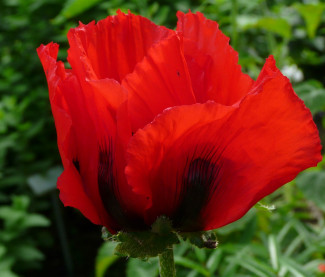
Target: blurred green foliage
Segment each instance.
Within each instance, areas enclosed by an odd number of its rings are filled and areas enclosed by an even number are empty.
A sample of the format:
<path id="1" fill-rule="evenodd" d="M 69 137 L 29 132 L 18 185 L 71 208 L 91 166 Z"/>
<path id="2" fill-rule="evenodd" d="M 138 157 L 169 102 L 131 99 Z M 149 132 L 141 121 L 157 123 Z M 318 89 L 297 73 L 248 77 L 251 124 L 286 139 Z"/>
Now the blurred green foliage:
<path id="1" fill-rule="evenodd" d="M 50 225 L 50 221 L 42 215 L 29 212 L 30 200 L 27 196 L 14 196 L 12 199 L 12 204 L 7 206 L 0 206 L 0 218 L 2 221 L 3 225 L 0 231 L 0 273 L 2 277 L 18 276 L 11 270 L 15 266 L 19 266 L 20 269 L 31 269 L 40 267 L 40 261 L 44 261 L 44 255 L 36 248 L 34 234 L 29 231 L 30 228 L 41 227 L 46 227 Z"/>
<path id="2" fill-rule="evenodd" d="M 104 242 L 94 257 L 101 242 L 99 228 L 86 221 L 77 211 L 65 209 L 62 216 L 54 191 L 55 179 L 61 171 L 53 119 L 51 115 L 45 78 L 35 50 L 42 43 L 53 41 L 60 43 L 59 58 L 65 60 L 67 47 L 66 32 L 80 21 L 84 23 L 104 18 L 115 13 L 117 9 L 129 10 L 147 17 L 159 24 L 174 28 L 176 23 L 176 10 L 201 11 L 209 18 L 219 22 L 221 30 L 231 37 L 231 44 L 239 53 L 240 62 L 244 71 L 256 78 L 267 56 L 273 54 L 284 74 L 290 78 L 297 93 L 310 109 L 319 128 L 321 137 L 324 142 L 325 79 L 325 1 L 309 0 L 300 1 L 288 0 L 183 0 L 179 1 L 165 0 L 158 1 L 146 0 L 68 0 L 2 0 L 0 4 L 0 277 L 25 276 L 133 276 L 158 276 L 157 259 L 146 262 L 133 259 L 127 261 L 113 255 L 113 243 Z M 218 230 L 219 246 L 216 250 L 194 249 L 186 243 L 177 246 L 175 251 L 178 276 L 322 276 L 317 266 L 325 261 L 325 227 L 324 223 L 325 181 L 325 170 L 323 162 L 317 168 L 308 170 L 301 174 L 290 184 L 263 200 L 263 204 L 277 207 L 275 213 L 259 205 L 239 221 Z"/>

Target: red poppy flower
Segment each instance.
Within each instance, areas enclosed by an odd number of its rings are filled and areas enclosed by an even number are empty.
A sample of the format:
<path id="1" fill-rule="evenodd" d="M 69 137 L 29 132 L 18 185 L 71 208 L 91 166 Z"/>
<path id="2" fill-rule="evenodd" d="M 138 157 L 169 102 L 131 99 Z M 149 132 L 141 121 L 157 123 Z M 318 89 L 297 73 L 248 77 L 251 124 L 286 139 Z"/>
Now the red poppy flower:
<path id="1" fill-rule="evenodd" d="M 178 13 L 178 22 L 176 31 L 159 26 L 140 16 L 118 12 L 116 16 L 110 16 L 96 24 L 80 25 L 68 33 L 69 44 L 68 61 L 72 69 L 66 69 L 61 61 L 57 61 L 58 45 L 53 43 L 38 48 L 38 53 L 44 68 L 48 82 L 51 106 L 55 121 L 64 171 L 58 180 L 61 201 L 66 205 L 77 208 L 94 223 L 106 226 L 110 231 L 147 229 L 161 215 L 169 216 L 176 230 L 191 231 L 215 229 L 239 219 L 258 201 L 292 179 L 301 171 L 316 164 L 321 160 L 319 136 L 310 112 L 294 92 L 290 83 L 276 67 L 273 57 L 269 57 L 256 81 L 241 72 L 237 54 L 229 45 L 229 39 L 221 33 L 216 22 L 207 19 L 200 13 Z"/>

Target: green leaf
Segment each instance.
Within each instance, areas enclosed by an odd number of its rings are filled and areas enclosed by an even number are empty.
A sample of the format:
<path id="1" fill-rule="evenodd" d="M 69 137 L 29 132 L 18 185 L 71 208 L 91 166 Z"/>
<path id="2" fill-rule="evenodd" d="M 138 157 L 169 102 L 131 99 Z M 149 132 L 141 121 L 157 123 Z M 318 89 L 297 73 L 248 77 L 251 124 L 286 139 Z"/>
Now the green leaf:
<path id="1" fill-rule="evenodd" d="M 277 240 L 276 242 L 276 238 L 274 235 L 270 235 L 268 241 L 269 255 L 270 253 L 271 263 L 274 270 L 278 270 L 279 266 L 279 248 Z"/>
<path id="2" fill-rule="evenodd" d="M 315 4 L 304 4 L 298 3 L 300 4 L 295 4 L 294 6 L 301 15 L 305 21 L 306 23 L 307 33 L 309 37 L 310 38 L 314 38 L 316 33 L 316 31 L 321 22 L 322 13 L 323 13 L 325 6 L 325 5 L 321 3 Z"/>
<path id="3" fill-rule="evenodd" d="M 300 98 L 305 102 L 305 103 L 307 107 L 311 110 L 312 114 L 316 114 L 318 112 L 324 111 L 325 109 L 325 89 L 313 89 L 315 90 L 311 90 L 308 94 L 306 94 Z"/>
<path id="4" fill-rule="evenodd" d="M 27 214 L 24 218 L 23 223 L 22 221 L 23 228 L 40 227 L 46 227 L 50 225 L 51 224 L 50 220 L 45 217 L 45 216 L 38 214 Z"/>
<path id="5" fill-rule="evenodd" d="M 7 251 L 6 247 L 4 245 L 0 244 L 0 260 L 3 256 L 4 258 L 4 256 Z"/>
<path id="6" fill-rule="evenodd" d="M 310 231 L 306 228 L 308 227 L 300 221 L 294 218 L 293 221 L 293 227 L 302 239 L 306 245 L 308 245 L 312 243 L 312 239 Z"/>
<path id="7" fill-rule="evenodd" d="M 18 196 L 14 196 L 12 199 L 13 202 L 12 205 L 13 208 L 18 211 L 27 211 L 28 207 L 29 207 L 30 201 L 29 197 L 25 195 L 20 195 Z"/>
<path id="8" fill-rule="evenodd" d="M 10 247 L 12 248 L 9 250 L 14 253 L 14 256 L 18 259 L 22 261 L 29 261 L 42 260 L 45 258 L 44 257 L 43 253 L 38 250 L 35 246 L 28 244 L 21 244 Z"/>
<path id="9" fill-rule="evenodd" d="M 284 253 L 286 256 L 290 256 L 294 254 L 295 251 L 298 251 L 298 249 L 303 243 L 303 236 L 298 235 L 298 236 L 293 239 L 287 247 Z"/>
<path id="10" fill-rule="evenodd" d="M 210 276 L 210 273 L 205 267 L 198 263 L 189 259 L 184 257 L 176 256 L 175 259 L 175 264 L 181 265 L 188 268 L 193 269 L 205 276 Z"/>
<path id="11" fill-rule="evenodd" d="M 205 249 L 199 248 L 194 248 L 194 250 L 196 257 L 200 262 L 204 263 L 206 260 L 206 253 Z"/>
<path id="12" fill-rule="evenodd" d="M 126 273 L 127 277 L 140 277 L 147 276 L 154 277 L 158 276 L 159 270 L 158 262 L 158 258 L 151 258 L 146 261 L 144 261 L 137 259 L 130 259 L 127 265 L 127 268 Z"/>
<path id="13" fill-rule="evenodd" d="M 12 267 L 14 263 L 14 259 L 11 257 L 3 257 L 5 258 L 1 258 L 0 263 L 0 269 L 1 277 L 17 277 L 19 276 L 15 274 L 11 271 L 11 267 Z"/>
<path id="14" fill-rule="evenodd" d="M 291 27 L 287 20 L 282 18 L 266 17 L 259 17 L 252 15 L 246 16 L 248 15 L 243 15 L 238 17 L 237 21 L 239 26 L 244 30 L 252 28 L 259 28 L 269 32 L 271 32 L 281 36 L 284 38 L 290 38 L 291 36 Z"/>
<path id="15" fill-rule="evenodd" d="M 319 81 L 313 80 L 309 80 L 304 82 L 303 82 L 294 86 L 294 90 L 298 95 L 305 103 L 307 107 L 311 110 L 312 114 L 323 111 L 325 110 L 325 90 L 323 86 Z"/>
<path id="16" fill-rule="evenodd" d="M 207 261 L 206 266 L 211 274 L 213 274 L 217 269 L 219 265 L 222 258 L 223 252 L 221 249 L 215 249 L 209 257 Z"/>
<path id="17" fill-rule="evenodd" d="M 103 243 L 99 250 L 96 258 L 95 271 L 95 276 L 98 277 L 104 277 L 105 273 L 112 264 L 120 258 L 114 254 L 114 250 L 117 245 L 117 242 L 109 241 L 104 243 Z"/>
<path id="18" fill-rule="evenodd" d="M 288 20 L 286 20 L 282 18 L 264 17 L 260 19 L 257 22 L 256 26 L 265 30 L 268 31 L 272 32 L 281 36 L 284 38 L 288 38 L 287 39 L 291 37 L 291 27 L 287 21 Z"/>
<path id="19" fill-rule="evenodd" d="M 20 277 L 14 273 L 10 270 L 1 270 L 1 277 Z M 1 268 L 1 264 L 0 266 Z"/>
<path id="20" fill-rule="evenodd" d="M 28 184 L 36 195 L 42 195 L 47 193 L 55 189 L 56 187 L 57 178 L 59 177 L 62 172 L 62 168 L 58 166 L 52 168 L 47 171 L 45 175 L 37 174 L 28 177 L 27 182 Z"/>
<path id="21" fill-rule="evenodd" d="M 324 211 L 325 211 L 325 200 L 324 202 L 325 196 L 325 171 L 317 171 L 314 170 L 310 171 L 305 171 L 300 174 L 296 179 L 297 186 L 299 187 L 304 194 L 306 198 L 310 199 L 312 201 L 320 208 Z"/>
<path id="22" fill-rule="evenodd" d="M 223 247 L 222 248 L 232 253 L 234 255 L 230 256 L 227 256 L 226 259 L 227 265 L 223 272 L 224 276 L 235 276 L 235 273 L 240 262 L 247 254 L 248 256 L 249 248 L 250 247 L 236 244 L 232 244 L 223 245 Z"/>
<path id="23" fill-rule="evenodd" d="M 182 256 L 185 255 L 186 252 L 191 248 L 192 248 L 192 245 L 189 243 L 185 243 L 187 242 L 183 243 L 182 243 L 175 245 L 174 250 L 174 255 Z"/>
<path id="24" fill-rule="evenodd" d="M 284 239 L 291 229 L 293 224 L 292 221 L 290 221 L 286 223 L 278 233 L 277 236 L 277 241 L 281 244 Z"/>
<path id="25" fill-rule="evenodd" d="M 10 222 L 14 222 L 22 219 L 25 215 L 25 213 L 21 211 L 18 211 L 9 206 L 2 206 L 4 207 L 0 207 L 0 219 L 2 219 L 5 221 Z"/>
<path id="26" fill-rule="evenodd" d="M 97 4 L 98 3 L 102 1 L 103 0 L 68 0 L 58 16 L 54 19 L 54 23 L 61 23 L 65 21 L 65 19 L 73 18 L 74 17 L 86 11 Z"/>
<path id="27" fill-rule="evenodd" d="M 304 268 L 292 259 L 291 259 L 287 257 L 283 256 L 280 261 L 280 264 L 285 268 L 292 273 L 291 276 L 302 277 L 306 277 L 310 276 L 304 269 Z"/>
<path id="28" fill-rule="evenodd" d="M 275 277 L 276 275 L 272 273 L 272 269 L 267 265 L 257 261 L 252 258 L 243 258 L 238 261 L 238 264 L 245 268 L 251 272 L 254 273 L 255 276 L 264 277 Z"/>

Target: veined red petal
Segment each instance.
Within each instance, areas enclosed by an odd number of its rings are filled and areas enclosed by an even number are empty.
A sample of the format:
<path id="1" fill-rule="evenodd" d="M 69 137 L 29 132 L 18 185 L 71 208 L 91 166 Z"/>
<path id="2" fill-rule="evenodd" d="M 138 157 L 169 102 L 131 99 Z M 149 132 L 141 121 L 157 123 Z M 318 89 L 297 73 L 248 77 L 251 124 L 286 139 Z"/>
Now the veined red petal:
<path id="1" fill-rule="evenodd" d="M 138 130 L 130 142 L 128 150 L 128 164 L 126 168 L 126 174 L 129 182 L 136 192 L 144 195 L 148 198 L 146 219 L 150 224 L 158 215 L 167 215 L 172 219 L 175 227 L 184 231 L 207 230 L 218 228 L 240 218 L 258 201 L 295 177 L 300 171 L 317 164 L 321 159 L 320 151 L 321 147 L 317 129 L 309 111 L 295 94 L 289 82 L 275 67 L 274 60 L 269 58 L 255 87 L 239 104 L 231 106 L 224 106 L 213 103 L 200 104 L 170 108 L 143 129 Z"/>
<path id="2" fill-rule="evenodd" d="M 130 227 L 130 220 L 133 225 L 137 223 L 130 218 L 138 218 L 143 212 L 145 205 L 144 198 L 133 193 L 131 188 L 127 182 L 124 174 L 126 150 L 127 142 L 132 134 L 128 117 L 127 102 L 127 92 L 118 82 L 112 79 L 90 80 L 81 80 L 82 90 L 85 96 L 85 107 L 88 111 L 88 115 L 92 120 L 96 135 L 99 154 L 99 177 L 98 181 L 100 196 L 108 213 L 112 215 L 119 222 L 120 227 L 129 228 L 143 228 L 139 219 L 139 226 Z"/>
<path id="3" fill-rule="evenodd" d="M 318 131 L 314 123 L 310 112 L 294 92 L 289 81 L 276 67 L 274 58 L 268 58 L 251 94 L 247 96 L 229 119 L 227 125 L 231 126 L 231 133 L 225 129 L 221 130 L 225 135 L 222 143 L 227 146 L 222 156 L 228 163 L 222 167 L 223 173 L 218 186 L 211 198 L 210 202 L 205 208 L 201 215 L 205 222 L 205 230 L 214 229 L 230 223 L 242 217 L 254 204 L 286 183 L 294 179 L 299 172 L 311 166 L 316 166 L 321 159 L 321 146 Z"/>
<path id="4" fill-rule="evenodd" d="M 179 105 L 192 104 L 196 102 L 195 97 L 192 90 L 190 77 L 188 72 L 186 63 L 182 51 L 182 43 L 178 37 L 174 35 L 154 46 L 149 52 L 142 62 L 137 65 L 133 73 L 128 75 L 123 81 L 122 84 L 127 90 L 129 94 L 129 112 L 133 131 L 135 132 L 138 128 L 141 128 L 153 120 L 155 116 L 162 112 L 166 108 Z"/>
<path id="5" fill-rule="evenodd" d="M 57 131 L 58 141 L 58 145 L 64 168 L 64 172 L 60 182 L 60 196 L 66 205 L 73 206 L 78 209 L 93 222 L 99 224 L 104 225 L 111 229 L 108 216 L 102 204 L 96 183 L 97 183 L 98 146 L 94 134 L 95 129 L 86 108 L 85 99 L 78 81 L 71 73 L 71 71 L 65 70 L 62 62 L 57 62 L 58 45 L 51 43 L 46 46 L 43 45 L 37 49 L 47 77 L 49 89 L 51 106 Z M 73 164 L 78 165 L 77 171 L 83 176 L 81 185 L 76 175 L 76 172 L 72 171 Z M 74 200 L 78 199 L 74 195 L 70 195 L 72 187 L 81 189 L 74 193 L 80 195 L 82 203 Z M 72 184 L 61 180 L 73 180 Z M 92 212 L 95 206 L 97 216 Z M 92 206 L 87 207 L 88 204 Z"/>
<path id="6" fill-rule="evenodd" d="M 98 140 L 100 154 L 99 158 L 102 165 L 102 170 L 108 170 L 104 167 L 110 167 L 111 172 L 106 172 L 104 183 L 99 183 L 100 189 L 100 193 L 107 210 L 111 210 L 111 214 L 115 213 L 119 209 L 119 214 L 114 215 L 120 220 L 124 218 L 123 227 L 126 228 L 129 224 L 130 218 L 138 217 L 140 225 L 141 223 L 139 217 L 143 212 L 145 205 L 145 199 L 139 195 L 134 194 L 131 188 L 127 182 L 124 173 L 124 169 L 126 165 L 126 146 L 132 134 L 129 121 L 127 108 L 126 93 L 123 88 L 114 80 L 106 79 L 95 81 L 89 81 L 84 84 L 84 91 L 87 87 L 87 105 L 90 115 L 93 119 L 96 130 L 96 136 Z M 110 201 L 116 201 L 115 206 L 113 211 L 110 203 L 106 203 L 113 192 L 115 198 Z M 107 181 L 108 175 L 114 175 L 114 184 L 109 184 Z M 107 186 L 114 186 L 111 190 L 107 191 Z M 122 211 L 130 215 L 126 219 Z"/>
<path id="7" fill-rule="evenodd" d="M 126 169 L 126 174 L 128 181 L 136 193 L 146 196 L 148 202 L 147 207 L 148 211 L 146 217 L 147 223 L 150 224 L 160 215 L 166 215 L 172 217 L 185 192 L 182 186 L 182 177 L 190 159 L 195 159 L 200 152 L 195 149 L 204 147 L 204 142 L 212 140 L 210 136 L 203 137 L 198 130 L 209 123 L 214 122 L 218 126 L 228 117 L 233 107 L 222 106 L 213 102 L 208 103 L 174 107 L 166 110 L 160 115 L 150 124 L 146 125 L 144 129 L 139 129 L 130 141 L 128 148 L 128 161 Z M 194 133 L 195 142 L 192 137 L 188 140 L 188 135 Z"/>
<path id="8" fill-rule="evenodd" d="M 195 95 L 198 102 L 203 103 L 209 100 L 213 100 L 218 103 L 226 105 L 231 105 L 235 103 L 248 93 L 253 84 L 253 80 L 247 75 L 241 72 L 241 67 L 238 63 L 238 54 L 229 44 L 229 39 L 220 31 L 217 23 L 213 21 L 206 19 L 203 14 L 199 13 L 194 14 L 190 12 L 186 14 L 179 12 L 177 13 L 178 19 L 177 30 L 184 38 L 184 53 L 188 66 L 192 82 Z"/>
<path id="9" fill-rule="evenodd" d="M 104 224 L 104 222 L 100 219 L 96 208 L 93 203 L 85 192 L 80 175 L 79 174 L 73 164 L 68 167 L 66 167 L 64 171 L 58 179 L 57 185 L 60 192 L 60 198 L 62 202 L 63 202 L 65 206 L 70 206 L 76 208 L 87 218 L 95 224 Z M 110 226 L 107 227 L 110 228 Z"/>
<path id="10" fill-rule="evenodd" d="M 60 196 L 66 205 L 73 205 L 84 213 L 87 205 L 91 202 L 96 207 L 97 219 L 91 218 L 93 222 L 107 226 L 113 232 L 126 228 L 143 228 L 139 214 L 142 214 L 145 204 L 143 197 L 134 194 L 127 182 L 124 174 L 126 142 L 131 135 L 131 128 L 127 129 L 128 118 L 127 114 L 126 93 L 119 83 L 111 79 L 93 80 L 79 79 L 70 71 L 65 71 L 62 62 L 56 62 L 57 46 L 48 45 L 39 50 L 41 59 L 45 62 L 44 68 L 47 72 L 51 98 L 51 104 L 56 123 L 58 136 L 58 143 L 65 171 L 58 186 L 61 192 Z M 80 196 L 80 203 L 76 202 L 77 197 L 72 194 L 72 189 L 82 188 L 82 191 L 75 192 Z M 91 207 L 85 216 L 94 215 Z M 71 185 L 65 181 L 70 179 L 75 181 Z M 79 174 L 80 184 L 74 174 Z M 75 165 L 77 173 L 70 168 Z M 96 221 L 99 217 L 101 221 Z"/>
<path id="11" fill-rule="evenodd" d="M 98 21 L 98 23 L 92 22 L 87 25 L 80 23 L 79 27 L 69 30 L 68 37 L 70 46 L 68 60 L 72 67 L 76 71 L 78 75 L 86 76 L 90 79 L 103 79 L 107 78 L 114 79 L 121 82 L 126 75 L 132 72 L 136 64 L 141 61 L 148 51 L 153 45 L 169 36 L 173 31 L 161 26 L 157 26 L 152 22 L 144 17 L 131 14 L 125 14 L 119 11 L 117 15 L 107 17 L 106 19 Z"/>

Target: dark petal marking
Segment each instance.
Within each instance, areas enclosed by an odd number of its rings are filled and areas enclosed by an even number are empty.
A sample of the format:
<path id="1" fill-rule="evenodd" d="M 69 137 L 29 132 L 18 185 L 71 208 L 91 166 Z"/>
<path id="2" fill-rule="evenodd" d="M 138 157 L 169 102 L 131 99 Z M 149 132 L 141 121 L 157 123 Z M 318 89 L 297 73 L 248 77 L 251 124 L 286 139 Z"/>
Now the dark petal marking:
<path id="1" fill-rule="evenodd" d="M 182 179 L 180 194 L 181 198 L 174 214 L 172 217 L 174 228 L 184 231 L 196 231 L 202 228 L 199 216 L 202 209 L 210 199 L 210 193 L 216 189 L 217 185 L 217 179 L 219 171 L 219 166 L 212 162 L 213 158 L 216 153 L 216 150 L 209 150 L 206 148 L 203 150 L 204 154 L 199 157 L 194 159 L 195 151 L 193 156 L 187 159 L 185 170 Z"/>
<path id="2" fill-rule="evenodd" d="M 76 158 L 75 160 L 74 158 L 73 163 L 76 169 L 79 173 L 80 175 L 80 165 L 78 160 Z"/>
<path id="3" fill-rule="evenodd" d="M 143 230 L 149 228 L 144 223 L 143 219 L 138 216 L 133 214 L 132 211 L 128 211 L 124 210 L 120 201 L 121 197 L 119 190 L 119 187 L 116 181 L 116 175 L 114 171 L 113 158 L 113 154 L 110 142 L 108 150 L 101 149 L 99 153 L 98 176 L 98 183 L 100 195 L 104 206 L 107 212 L 113 221 L 115 226 L 110 226 L 114 229 L 118 231 L 120 230 L 131 231 Z"/>

